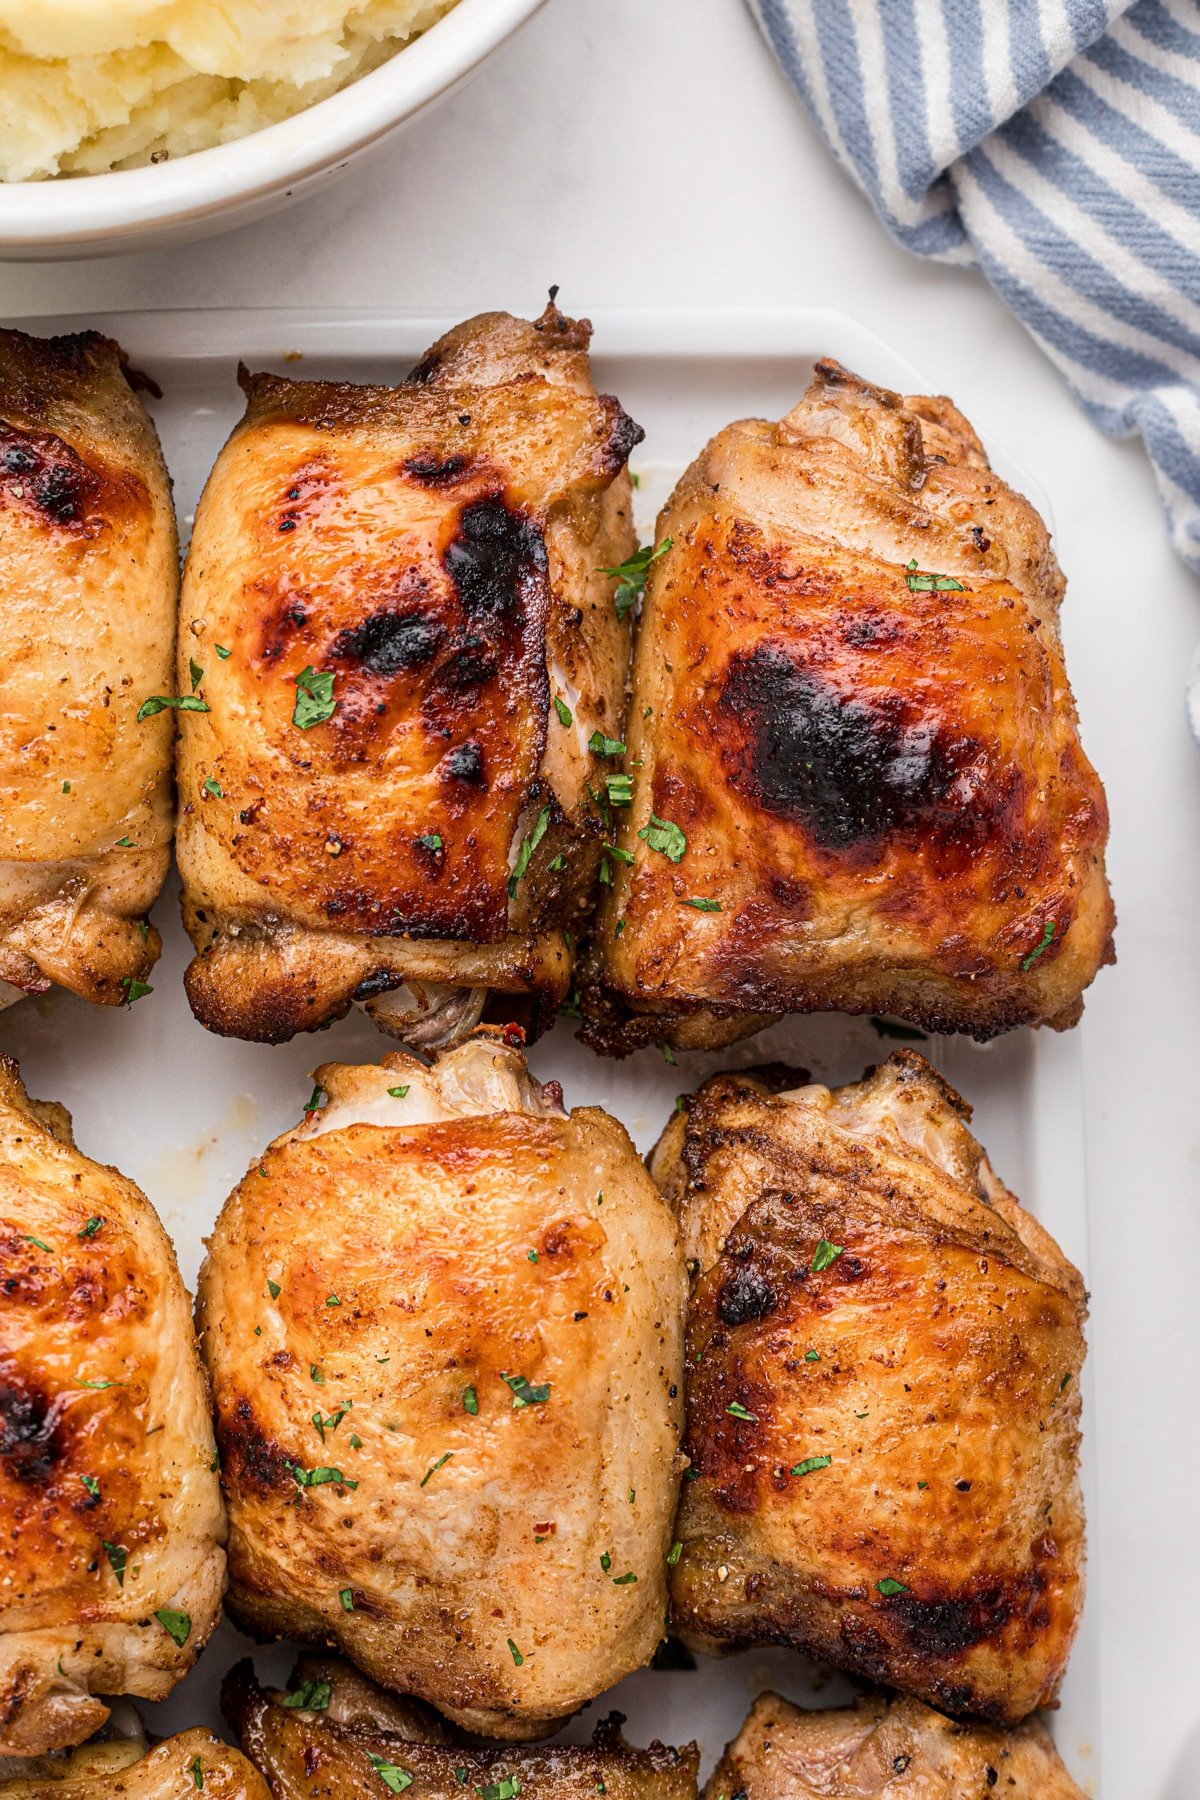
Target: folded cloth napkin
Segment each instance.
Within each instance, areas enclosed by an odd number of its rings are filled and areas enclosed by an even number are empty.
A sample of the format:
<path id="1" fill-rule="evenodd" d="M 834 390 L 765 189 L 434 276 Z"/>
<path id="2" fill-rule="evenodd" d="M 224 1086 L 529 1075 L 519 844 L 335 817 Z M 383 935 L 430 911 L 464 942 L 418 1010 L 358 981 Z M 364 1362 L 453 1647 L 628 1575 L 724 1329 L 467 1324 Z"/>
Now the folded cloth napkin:
<path id="1" fill-rule="evenodd" d="M 1140 433 L 1154 465 L 1173 544 L 1185 561 L 1200 571 L 1200 7 L 1190 0 L 809 0 L 749 0 L 770 43 L 835 155 L 866 193 L 885 226 L 907 249 L 938 260 L 976 264 L 1060 368 L 1093 421 L 1114 437 Z"/>

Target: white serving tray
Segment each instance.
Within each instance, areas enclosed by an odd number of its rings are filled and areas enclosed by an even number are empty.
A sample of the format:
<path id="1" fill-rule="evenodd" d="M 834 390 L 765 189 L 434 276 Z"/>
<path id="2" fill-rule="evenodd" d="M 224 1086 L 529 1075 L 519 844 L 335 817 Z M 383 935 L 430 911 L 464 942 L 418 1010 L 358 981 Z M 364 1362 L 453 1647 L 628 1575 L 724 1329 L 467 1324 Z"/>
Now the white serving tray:
<path id="1" fill-rule="evenodd" d="M 149 995 L 129 1011 L 97 1010 L 61 992 L 0 1014 L 0 1048 L 18 1058 L 31 1093 L 67 1104 L 83 1151 L 118 1166 L 146 1190 L 176 1243 L 184 1278 L 193 1289 L 204 1240 L 226 1195 L 272 1136 L 298 1121 L 318 1062 L 374 1060 L 390 1046 L 358 1011 L 325 1032 L 274 1048 L 215 1039 L 192 1020 L 181 983 L 189 952 L 172 883 L 153 914 L 166 944 Z M 597 378 L 647 430 L 635 457 L 644 537 L 678 473 L 712 433 L 737 416 L 781 416 L 801 394 L 816 356 L 832 355 L 865 377 L 903 391 L 938 391 L 936 372 L 924 377 L 875 336 L 841 314 L 815 309 L 700 309 L 596 314 L 593 347 Z M 243 405 L 235 377 L 237 361 L 312 378 L 396 381 L 455 317 L 255 310 L 158 312 L 21 320 L 22 328 L 49 333 L 93 327 L 112 335 L 164 391 L 150 406 L 161 432 L 185 539 L 204 478 Z M 975 1127 L 999 1172 L 1087 1275 L 1087 1228 L 1080 1051 L 1075 1035 L 1021 1031 L 984 1048 L 959 1038 L 932 1039 L 923 1051 L 975 1107 Z M 854 1079 L 891 1049 L 866 1021 L 826 1016 L 793 1019 L 722 1053 L 680 1056 L 677 1068 L 650 1050 L 619 1063 L 598 1058 L 575 1041 L 573 1021 L 563 1020 L 530 1053 L 535 1074 L 562 1081 L 568 1105 L 601 1104 L 622 1119 L 642 1152 L 650 1148 L 680 1093 L 722 1068 L 775 1059 L 799 1064 L 824 1081 Z M 628 1715 L 630 1741 L 701 1742 L 705 1775 L 759 1693 L 769 1687 L 806 1704 L 840 1704 L 852 1695 L 852 1685 L 788 1652 L 771 1651 L 700 1663 L 694 1671 L 645 1671 L 594 1703 L 562 1735 L 578 1742 L 612 1704 Z M 1099 1792 L 1099 1602 L 1095 1578 L 1053 1730 L 1063 1758 L 1088 1794 Z M 165 1703 L 139 1706 L 152 1733 L 162 1734 L 200 1723 L 222 1728 L 215 1695 L 226 1667 L 251 1652 L 262 1674 L 281 1681 L 292 1665 L 290 1647 L 254 1647 L 225 1622 L 190 1676 Z M 1050 518 L 1050 504 L 1029 476 L 982 430 L 997 468 Z M 1085 1490 L 1095 1526 L 1094 1461 L 1085 1435 Z M 1094 1416 L 1089 1363 L 1083 1382 L 1085 1424 Z M 971 417 L 972 395 L 954 396 Z"/>

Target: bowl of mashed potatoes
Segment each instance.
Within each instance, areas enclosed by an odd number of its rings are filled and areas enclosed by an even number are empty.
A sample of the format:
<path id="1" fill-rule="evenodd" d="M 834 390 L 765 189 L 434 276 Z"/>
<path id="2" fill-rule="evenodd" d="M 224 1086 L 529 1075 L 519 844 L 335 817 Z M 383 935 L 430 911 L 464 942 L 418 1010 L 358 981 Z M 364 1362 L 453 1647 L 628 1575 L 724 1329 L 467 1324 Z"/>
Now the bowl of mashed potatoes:
<path id="1" fill-rule="evenodd" d="M 457 85 L 542 4 L 543 0 L 11 0 L 0 2 L 0 257 L 78 256 L 203 235 L 253 217 L 337 175 L 353 157 L 409 121 Z"/>

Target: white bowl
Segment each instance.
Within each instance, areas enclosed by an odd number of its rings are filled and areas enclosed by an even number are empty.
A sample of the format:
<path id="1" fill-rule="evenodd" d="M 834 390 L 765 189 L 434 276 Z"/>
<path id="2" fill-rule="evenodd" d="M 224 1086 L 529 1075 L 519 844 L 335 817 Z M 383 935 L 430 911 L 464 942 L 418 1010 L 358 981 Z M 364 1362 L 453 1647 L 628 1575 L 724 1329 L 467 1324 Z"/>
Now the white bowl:
<path id="1" fill-rule="evenodd" d="M 352 159 L 442 99 L 481 66 L 484 60 L 543 4 L 545 0 L 460 0 L 453 10 L 382 66 L 335 94 L 285 120 L 230 143 L 135 170 L 0 185 L 0 259 L 56 259 L 110 254 L 155 243 L 193 239 L 245 223 L 339 176 Z"/>

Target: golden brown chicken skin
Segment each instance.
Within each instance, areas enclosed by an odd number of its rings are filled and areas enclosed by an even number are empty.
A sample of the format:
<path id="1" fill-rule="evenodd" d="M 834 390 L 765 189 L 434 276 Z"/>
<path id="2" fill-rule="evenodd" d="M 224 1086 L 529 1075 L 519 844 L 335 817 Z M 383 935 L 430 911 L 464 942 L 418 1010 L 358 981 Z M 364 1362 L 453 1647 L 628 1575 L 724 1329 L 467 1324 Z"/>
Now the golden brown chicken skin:
<path id="1" fill-rule="evenodd" d="M 449 332 L 399 389 L 300 382 L 242 374 L 248 411 L 214 467 L 198 512 L 184 579 L 179 682 L 196 682 L 208 710 L 185 718 L 179 769 L 184 918 L 198 953 L 186 976 L 193 1011 L 213 1031 L 278 1042 L 365 1001 L 380 1024 L 424 1048 L 439 1048 L 470 1031 L 490 990 L 503 992 L 506 1019 L 521 995 L 534 1026 L 547 1021 L 569 986 L 573 943 L 592 908 L 603 828 L 589 794 L 606 767 L 588 744 L 621 732 L 630 626 L 617 617 L 607 574 L 635 548 L 626 457 L 642 432 L 590 379 L 588 323 L 568 320 L 552 303 L 536 323 L 487 313 Z"/>
<path id="2" fill-rule="evenodd" d="M 967 1127 L 968 1108 L 915 1052 L 900 1052 L 862 1082 L 833 1091 L 814 1084 L 775 1094 L 751 1077 L 721 1075 L 705 1083 L 659 1141 L 652 1171 L 678 1209 L 692 1281 L 688 1329 L 687 1453 L 692 1459 L 676 1532 L 683 1549 L 671 1576 L 674 1625 L 684 1640 L 711 1653 L 775 1642 L 916 1695 L 948 1712 L 1016 1723 L 1056 1693 L 1083 1604 L 1084 1523 L 1078 1473 L 1079 1393 L 1085 1298 L 1079 1274 L 997 1178 Z"/>
<path id="3" fill-rule="evenodd" d="M 853 1709 L 809 1711 L 768 1693 L 759 1699 L 707 1783 L 704 1800 L 729 1800 L 735 1793 L 752 1800 L 912 1800 L 1083 1800 L 1082 1792 L 1066 1770 L 1045 1728 L 1034 1720 L 1012 1730 L 950 1720 L 910 1697 L 862 1699 Z"/>
<path id="4" fill-rule="evenodd" d="M 1104 793 L 1080 746 L 1056 618 L 1064 584 L 1039 515 L 993 473 L 968 423 L 945 400 L 897 397 L 823 362 L 804 400 L 779 424 L 749 419 L 720 432 L 684 476 L 660 519 L 636 653 L 628 744 L 633 803 L 620 814 L 622 861 L 600 917 L 597 944 L 609 1004 L 594 995 L 591 1041 L 610 1051 L 657 1039 L 702 1049 L 748 1034 L 778 1013 L 829 1010 L 893 1014 L 935 1031 L 964 1031 L 982 1039 L 1021 1024 L 1071 1025 L 1079 1016 L 1083 991 L 1112 952 L 1113 913 L 1103 868 L 1107 821 Z"/>
<path id="5" fill-rule="evenodd" d="M 41 1763 L 28 1774 L 0 1784 L 2 1800 L 195 1800 L 199 1791 L 209 1800 L 271 1800 L 270 1791 L 261 1774 L 239 1751 L 220 1741 L 209 1731 L 197 1728 L 172 1737 L 149 1750 L 138 1740 L 117 1740 L 84 1748 L 68 1758 Z"/>
<path id="6" fill-rule="evenodd" d="M 65 1110 L 28 1099 L 14 1063 L 0 1058 L 0 1641 L 0 1755 L 36 1755 L 83 1741 L 107 1719 L 106 1693 L 163 1699 L 191 1667 L 218 1619 L 224 1570 L 224 1530 L 207 1389 L 197 1350 L 188 1301 L 169 1241 L 144 1195 L 116 1171 L 92 1162 L 75 1150 Z"/>
<path id="7" fill-rule="evenodd" d="M 337 1645 L 376 1680 L 429 1701 L 463 1726 L 506 1739 L 537 1736 L 650 1658 L 663 1631 L 666 1562 L 678 1489 L 684 1276 L 674 1221 L 618 1123 L 596 1108 L 563 1113 L 559 1089 L 535 1083 L 499 1032 L 486 1030 L 428 1065 L 397 1052 L 377 1067 L 326 1066 L 316 1075 L 327 1104 L 273 1144 L 222 1210 L 199 1286 L 202 1345 L 212 1376 L 230 1523 L 230 1610 L 253 1631 Z"/>
<path id="8" fill-rule="evenodd" d="M 223 1705 L 248 1754 L 268 1777 L 276 1800 L 357 1800 L 363 1793 L 412 1787 L 434 1800 L 459 1800 L 466 1795 L 522 1796 L 522 1800 L 592 1800 L 599 1793 L 611 1800 L 695 1800 L 699 1757 L 694 1743 L 678 1750 L 655 1742 L 643 1751 L 623 1743 L 620 1713 L 597 1724 L 590 1748 L 572 1745 L 472 1748 L 442 1731 L 430 1738 L 422 1722 L 375 1689 L 375 1706 L 367 1704 L 367 1685 L 359 1680 L 352 1709 L 339 1698 L 346 1683 L 334 1664 L 324 1666 L 324 1682 L 302 1681 L 288 1697 L 259 1687 L 248 1662 L 233 1669 L 223 1688 Z"/>
<path id="9" fill-rule="evenodd" d="M 171 834 L 171 710 L 138 723 L 137 714 L 148 696 L 171 696 L 179 556 L 170 487 L 154 426 L 124 373 L 119 345 L 94 333 L 46 339 L 0 329 L 0 647 L 4 700 L 0 713 L 0 1004 L 58 984 L 96 1003 L 118 1005 L 158 959 L 160 938 L 144 921 L 168 872 Z"/>

